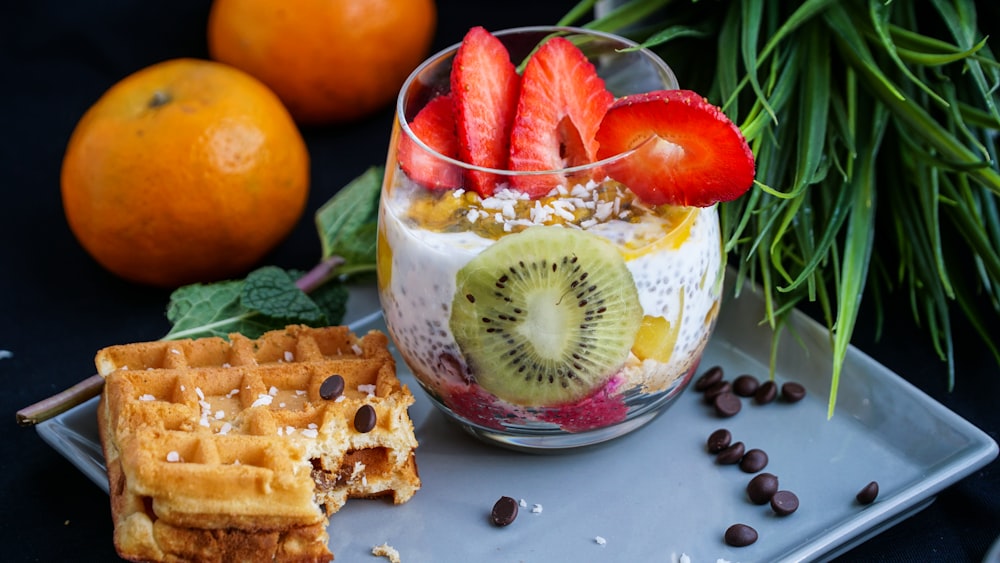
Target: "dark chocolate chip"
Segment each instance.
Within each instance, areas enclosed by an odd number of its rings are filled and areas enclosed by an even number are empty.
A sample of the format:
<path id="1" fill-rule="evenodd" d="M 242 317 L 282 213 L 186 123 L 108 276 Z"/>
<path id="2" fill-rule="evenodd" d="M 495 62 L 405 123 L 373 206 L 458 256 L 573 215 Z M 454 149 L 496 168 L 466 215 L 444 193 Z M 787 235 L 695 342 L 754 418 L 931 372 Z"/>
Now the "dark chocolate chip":
<path id="1" fill-rule="evenodd" d="M 739 441 L 732 444 L 718 453 L 716 457 L 716 463 L 724 465 L 729 465 L 738 463 L 742 458 L 745 452 L 745 445 Z"/>
<path id="2" fill-rule="evenodd" d="M 732 434 L 726 429 L 718 429 L 710 435 L 707 441 L 707 448 L 709 453 L 717 454 L 726 448 L 731 444 Z"/>
<path id="3" fill-rule="evenodd" d="M 744 374 L 736 378 L 733 382 L 733 391 L 738 395 L 742 397 L 752 397 L 758 389 L 760 384 L 757 378 L 749 374 Z"/>
<path id="4" fill-rule="evenodd" d="M 760 505 L 767 504 L 778 490 L 779 483 L 777 476 L 770 473 L 761 473 L 749 481 L 747 488 L 747 495 L 750 501 L 755 504 Z"/>
<path id="5" fill-rule="evenodd" d="M 518 501 L 508 496 L 502 496 L 497 500 L 492 509 L 491 514 L 491 521 L 498 526 L 506 526 L 512 523 L 518 515 L 519 505 Z"/>
<path id="6" fill-rule="evenodd" d="M 723 380 L 716 383 L 704 391 L 704 401 L 708 404 L 712 404 L 717 396 L 723 393 L 727 393 L 731 392 L 731 383 Z"/>
<path id="7" fill-rule="evenodd" d="M 734 416 L 739 413 L 742 407 L 742 403 L 739 397 L 732 393 L 727 391 L 716 396 L 713 401 L 713 406 L 715 411 L 718 416 L 727 418 Z"/>
<path id="8" fill-rule="evenodd" d="M 325 379 L 322 383 L 319 392 L 322 399 L 329 400 L 335 399 L 343 393 L 345 386 L 345 382 L 342 376 L 338 374 L 334 374 Z"/>
<path id="9" fill-rule="evenodd" d="M 771 497 L 770 502 L 772 510 L 779 516 L 786 516 L 795 512 L 799 506 L 799 501 L 796 495 L 790 491 L 779 490 Z"/>
<path id="10" fill-rule="evenodd" d="M 804 386 L 795 382 L 785 382 L 781 388 L 781 395 L 784 400 L 791 403 L 797 402 L 804 398 L 806 394 L 806 390 Z"/>
<path id="11" fill-rule="evenodd" d="M 714 366 L 709 369 L 695 381 L 694 388 L 697 392 L 702 392 L 706 390 L 714 384 L 722 380 L 724 374 L 722 368 L 719 366 Z"/>
<path id="12" fill-rule="evenodd" d="M 857 493 L 856 498 L 859 503 L 865 505 L 873 503 L 879 494 L 879 486 L 876 481 L 872 481 L 863 488 L 862 490 Z"/>
<path id="13" fill-rule="evenodd" d="M 760 384 L 754 395 L 755 402 L 762 405 L 773 402 L 777 396 L 778 389 L 776 383 L 773 381 L 769 380 Z"/>
<path id="14" fill-rule="evenodd" d="M 763 450 L 754 448 L 747 451 L 741 460 L 739 466 L 744 472 L 751 473 L 759 472 L 767 466 L 769 460 L 767 454 Z"/>
<path id="15" fill-rule="evenodd" d="M 356 413 L 354 420 L 355 429 L 359 432 L 364 433 L 370 432 L 375 427 L 377 419 L 376 412 L 374 408 L 370 405 L 366 404 L 360 407 Z"/>
<path id="16" fill-rule="evenodd" d="M 754 528 L 744 524 L 734 524 L 727 529 L 724 536 L 725 542 L 729 545 L 735 547 L 744 547 L 752 544 L 758 540 L 758 534 Z"/>

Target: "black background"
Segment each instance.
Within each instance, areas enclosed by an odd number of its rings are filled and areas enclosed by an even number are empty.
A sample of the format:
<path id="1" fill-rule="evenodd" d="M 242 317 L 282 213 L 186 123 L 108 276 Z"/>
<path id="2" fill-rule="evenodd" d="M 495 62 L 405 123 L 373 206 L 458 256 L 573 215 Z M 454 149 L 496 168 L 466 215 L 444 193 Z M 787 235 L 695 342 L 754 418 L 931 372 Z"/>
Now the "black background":
<path id="1" fill-rule="evenodd" d="M 8 5 L 0 22 L 0 194 L 0 350 L 10 350 L 14 357 L 0 360 L 3 411 L 8 417 L 0 459 L 2 559 L 6 561 L 44 561 L 115 560 L 107 496 L 39 438 L 34 430 L 15 426 L 14 411 L 65 388 L 93 372 L 93 353 L 104 345 L 159 338 L 169 329 L 164 314 L 169 292 L 124 283 L 100 269 L 77 244 L 64 221 L 59 194 L 59 171 L 68 136 L 85 110 L 117 80 L 152 63 L 181 56 L 206 57 L 205 30 L 209 1 L 178 0 L 173 2 L 35 0 Z M 879 342 L 874 339 L 872 314 L 863 314 L 854 344 L 996 438 L 1000 435 L 1000 370 L 981 342 L 961 322 L 957 328 L 958 384 L 952 393 L 946 389 L 946 366 L 936 357 L 924 332 L 915 326 L 902 296 L 888 302 L 889 323 Z M 843 561 L 981 561 L 991 542 L 1000 535 L 1000 470 L 996 461 L 942 493 L 930 507 L 843 556 Z M 315 264 L 320 251 L 310 215 L 339 188 L 371 165 L 383 164 L 392 111 L 388 108 L 369 119 L 347 126 L 304 129 L 312 160 L 312 189 L 308 210 L 292 235 L 264 263 L 305 270 Z M 440 0 L 435 50 L 458 41 L 469 27 L 480 24 L 492 30 L 517 26 L 555 23 L 574 3 L 533 1 L 473 2 Z"/>

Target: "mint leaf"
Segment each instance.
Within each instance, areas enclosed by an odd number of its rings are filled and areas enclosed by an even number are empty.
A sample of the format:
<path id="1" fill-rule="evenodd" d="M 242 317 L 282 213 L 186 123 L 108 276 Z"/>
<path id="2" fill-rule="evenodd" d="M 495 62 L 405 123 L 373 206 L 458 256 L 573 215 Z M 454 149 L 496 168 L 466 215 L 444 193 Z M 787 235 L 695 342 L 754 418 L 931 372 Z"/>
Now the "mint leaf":
<path id="1" fill-rule="evenodd" d="M 246 278 L 241 294 L 241 303 L 246 309 L 256 311 L 265 316 L 305 324 L 314 324 L 326 322 L 326 318 L 319 306 L 305 293 L 295 285 L 295 281 L 289 273 L 282 269 L 274 266 L 265 266 L 250 273 Z"/>
<path id="2" fill-rule="evenodd" d="M 309 295 L 316 304 L 322 311 L 330 325 L 338 325 L 342 323 L 346 310 L 346 304 L 349 297 L 349 291 L 340 281 L 331 281 L 319 287 L 311 293 Z"/>
<path id="3" fill-rule="evenodd" d="M 348 265 L 374 264 L 375 235 L 377 226 L 378 203 L 384 171 L 384 167 L 371 167 L 344 187 L 317 211 L 315 221 L 320 238 L 323 259 L 338 256 L 342 257 Z"/>
<path id="4" fill-rule="evenodd" d="M 254 339 L 269 330 L 279 329 L 291 324 L 304 324 L 312 326 L 321 326 L 341 323 L 349 294 L 339 281 L 332 281 L 314 290 L 315 299 L 301 290 L 295 283 L 300 272 L 288 272 L 275 266 L 265 266 L 250 273 L 245 280 L 234 280 L 205 284 L 193 284 L 179 288 L 172 293 L 166 316 L 174 325 L 164 340 L 213 336 L 227 337 L 231 333 L 239 333 Z"/>
<path id="5" fill-rule="evenodd" d="M 166 315 L 173 327 L 163 339 L 168 340 L 209 336 L 227 337 L 229 333 L 239 332 L 253 338 L 273 327 L 268 323 L 268 319 L 242 305 L 241 300 L 244 283 L 243 279 L 205 284 L 192 284 L 178 288 L 171 295 Z"/>
<path id="6" fill-rule="evenodd" d="M 362 270 L 361 266 L 372 265 L 370 269 L 374 270 L 377 242 L 377 236 L 378 226 L 376 220 L 359 226 L 353 233 L 351 237 L 341 241 L 341 251 L 348 263 L 352 266 L 352 270 Z"/>

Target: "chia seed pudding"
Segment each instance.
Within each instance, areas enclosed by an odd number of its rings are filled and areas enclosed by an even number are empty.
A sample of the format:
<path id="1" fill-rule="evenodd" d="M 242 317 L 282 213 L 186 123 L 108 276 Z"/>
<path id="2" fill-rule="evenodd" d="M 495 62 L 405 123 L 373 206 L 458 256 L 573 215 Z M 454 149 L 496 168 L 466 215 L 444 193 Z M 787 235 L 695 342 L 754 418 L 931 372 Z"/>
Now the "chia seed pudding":
<path id="1" fill-rule="evenodd" d="M 388 172 L 379 214 L 379 292 L 388 330 L 408 366 L 431 397 L 461 422 L 493 430 L 541 432 L 583 432 L 614 425 L 653 409 L 684 387 L 696 367 L 715 322 L 720 302 L 724 266 L 716 206 L 702 207 L 645 206 L 613 180 L 555 189 L 544 198 L 532 199 L 501 186 L 487 199 L 471 191 L 430 191 L 412 182 L 399 168 Z M 577 229 L 606 239 L 620 251 L 635 288 L 644 318 L 628 355 L 582 398 L 561 404 L 535 405 L 502 399 L 480 385 L 450 326 L 459 272 L 479 254 L 505 237 L 539 226 L 549 229 Z"/>

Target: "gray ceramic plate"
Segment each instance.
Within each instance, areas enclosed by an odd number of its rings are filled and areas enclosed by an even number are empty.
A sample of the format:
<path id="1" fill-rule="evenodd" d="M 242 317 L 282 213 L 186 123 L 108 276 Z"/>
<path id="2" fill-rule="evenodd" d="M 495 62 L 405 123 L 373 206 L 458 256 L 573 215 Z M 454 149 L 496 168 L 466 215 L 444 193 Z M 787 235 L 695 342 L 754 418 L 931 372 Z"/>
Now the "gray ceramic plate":
<path id="1" fill-rule="evenodd" d="M 681 561 L 796 561 L 829 559 L 922 509 L 942 490 L 990 462 L 998 454 L 997 444 L 988 436 L 855 348 L 851 349 L 840 386 L 836 415 L 828 421 L 826 413 L 831 361 L 827 331 L 804 315 L 796 315 L 792 327 L 797 335 L 784 335 L 777 364 L 777 381 L 801 381 L 810 392 L 801 403 L 759 406 L 747 401 L 734 419 L 717 419 L 691 388 L 669 410 L 637 433 L 596 448 L 560 455 L 522 454 L 484 445 L 467 436 L 432 409 L 403 363 L 399 362 L 400 378 L 414 390 L 418 402 L 410 409 L 419 440 L 418 461 L 423 487 L 411 501 L 398 507 L 382 501 L 353 500 L 331 519 L 330 546 L 339 561 L 368 560 L 372 546 L 387 543 L 398 549 L 404 561 Z M 766 378 L 772 332 L 759 324 L 763 307 L 757 295 L 745 291 L 741 297 L 724 305 L 717 330 L 701 366 L 723 365 L 729 379 L 746 372 Z M 798 494 L 800 509 L 788 517 L 778 517 L 767 507 L 748 503 L 744 489 L 750 477 L 736 466 L 718 466 L 704 448 L 708 434 L 720 427 L 730 428 L 736 440 L 769 453 L 767 471 L 778 475 L 782 487 Z M 36 427 L 40 436 L 106 491 L 107 487 L 95 421 L 96 398 Z M 348 316 L 357 332 L 382 326 L 374 290 L 365 288 L 354 291 Z M 526 502 L 514 524 L 500 529 L 487 522 L 491 506 L 503 494 Z M 759 531 L 759 540 L 749 547 L 733 548 L 723 543 L 724 530 L 733 523 L 746 523 Z M 875 504 L 860 506 L 854 494 L 874 479 L 882 489 Z"/>
<path id="2" fill-rule="evenodd" d="M 982 563 L 1000 563 L 1000 537 L 999 536 L 995 542 L 992 545 L 987 554 L 984 558 Z"/>

